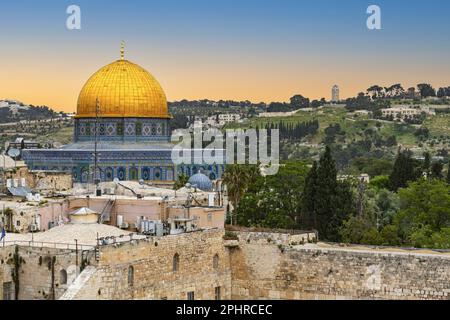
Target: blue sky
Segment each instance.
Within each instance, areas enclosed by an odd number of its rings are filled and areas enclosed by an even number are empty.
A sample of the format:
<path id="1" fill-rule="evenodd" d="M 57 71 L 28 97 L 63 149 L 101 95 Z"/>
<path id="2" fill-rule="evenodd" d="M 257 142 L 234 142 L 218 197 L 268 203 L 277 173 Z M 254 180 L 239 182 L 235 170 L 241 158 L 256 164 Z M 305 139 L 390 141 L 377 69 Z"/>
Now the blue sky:
<path id="1" fill-rule="evenodd" d="M 58 76 L 61 87 L 65 82 L 68 86 L 52 100 L 67 108 L 70 101 L 76 100 L 76 95 L 86 78 L 103 65 L 117 58 L 121 39 L 126 41 L 128 58 L 148 69 L 159 79 L 171 100 L 183 98 L 227 98 L 261 100 L 287 100 L 291 94 L 299 92 L 312 97 L 328 96 L 331 85 L 337 82 L 342 88 L 343 95 L 352 96 L 370 83 L 401 82 L 410 85 L 427 80 L 437 85 L 450 85 L 450 67 L 446 62 L 450 53 L 448 37 L 450 33 L 450 0 L 386 0 L 382 1 L 350 0 L 230 0 L 226 1 L 186 0 L 143 1 L 93 0 L 37 0 L 0 1 L 0 42 L 5 50 L 0 50 L 4 70 L 17 76 L 37 78 L 29 73 L 38 73 L 46 82 Z M 68 31 L 65 27 L 67 5 L 79 4 L 82 14 L 82 31 Z M 369 31 L 366 27 L 366 9 L 371 4 L 380 5 L 382 12 L 382 31 Z M 0 97 L 18 94 L 12 86 L 0 81 Z"/>

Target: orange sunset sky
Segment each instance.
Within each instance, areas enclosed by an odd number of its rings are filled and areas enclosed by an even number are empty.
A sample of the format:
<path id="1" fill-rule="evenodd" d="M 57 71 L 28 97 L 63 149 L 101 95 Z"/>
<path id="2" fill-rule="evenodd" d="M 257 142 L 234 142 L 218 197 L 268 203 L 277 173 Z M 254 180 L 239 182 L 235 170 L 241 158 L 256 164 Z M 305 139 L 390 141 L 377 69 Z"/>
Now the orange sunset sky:
<path id="1" fill-rule="evenodd" d="M 250 100 L 254 102 L 288 101 L 291 96 L 298 93 L 311 98 L 330 98 L 332 85 L 340 85 L 342 98 L 353 96 L 374 84 L 385 86 L 401 82 L 405 88 L 427 81 L 437 87 L 450 85 L 450 66 L 447 62 L 450 52 L 450 43 L 441 40 L 448 37 L 450 23 L 443 10 L 436 10 L 435 6 L 423 6 L 423 2 L 411 0 L 409 7 L 400 1 L 380 1 L 383 11 L 383 30 L 370 31 L 365 27 L 367 2 L 351 0 L 339 5 L 334 1 L 286 1 L 282 7 L 275 1 L 216 2 L 213 6 L 206 1 L 184 2 L 176 1 L 152 2 L 78 1 L 82 11 L 82 30 L 68 31 L 65 26 L 67 1 L 42 1 L 39 7 L 32 1 L 20 0 L 11 4 L 1 4 L 0 17 L 0 99 L 16 99 L 28 104 L 47 105 L 57 110 L 75 111 L 78 94 L 90 75 L 106 64 L 118 59 L 121 39 L 126 41 L 126 58 L 142 66 L 154 75 L 162 85 L 169 101 L 184 99 L 221 99 Z M 439 7 L 450 7 L 449 1 L 441 1 Z M 421 19 L 411 19 L 420 14 Z"/>

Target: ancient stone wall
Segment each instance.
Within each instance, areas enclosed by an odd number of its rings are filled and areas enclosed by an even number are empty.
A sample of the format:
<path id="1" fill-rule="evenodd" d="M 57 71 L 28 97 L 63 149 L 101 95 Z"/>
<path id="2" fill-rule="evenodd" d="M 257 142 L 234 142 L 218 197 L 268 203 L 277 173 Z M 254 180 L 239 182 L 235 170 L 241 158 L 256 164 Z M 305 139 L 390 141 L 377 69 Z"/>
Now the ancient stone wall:
<path id="1" fill-rule="evenodd" d="M 63 296 L 61 299 L 187 299 L 189 293 L 194 293 L 194 299 L 208 300 L 216 298 L 216 294 L 220 292 L 220 299 L 226 299 L 231 297 L 230 261 L 228 251 L 223 245 L 223 230 L 207 230 L 173 236 L 157 237 L 126 243 L 101 247 L 100 252 L 100 260 L 96 270 L 88 269 L 84 279 L 85 283 L 74 290 L 70 288 L 67 296 Z"/>
<path id="2" fill-rule="evenodd" d="M 448 299 L 450 295 L 450 256 L 442 254 L 418 254 L 399 250 L 390 252 L 358 249 L 323 248 L 312 244 L 306 245 L 288 245 L 293 242 L 289 235 L 272 236 L 259 233 L 239 233 L 239 246 L 231 249 L 230 258 L 233 299 Z"/>
<path id="3" fill-rule="evenodd" d="M 31 174 L 27 176 L 28 185 L 39 192 L 47 193 L 48 192 L 61 191 L 65 191 L 70 189 L 73 187 L 72 174 L 68 173 L 41 172 L 38 171 Z"/>
<path id="4" fill-rule="evenodd" d="M 281 233 L 235 232 L 239 240 L 223 240 L 224 230 L 213 229 L 171 236 L 154 237 L 109 245 L 100 247 L 98 263 L 93 252 L 88 258 L 90 263 L 77 278 L 76 259 L 74 250 L 18 246 L 20 258 L 19 299 L 147 299 L 180 299 L 185 300 L 189 297 L 198 300 L 219 299 L 450 299 L 450 254 L 407 251 L 399 249 L 373 249 L 361 247 L 342 247 L 314 243 L 314 233 L 296 234 Z M 15 265 L 14 258 L 15 246 L 0 248 L 0 280 L 9 288 L 13 282 L 12 271 Z M 67 281 L 63 281 L 65 273 Z"/>
<path id="5" fill-rule="evenodd" d="M 68 250 L 57 248 L 46 248 L 26 246 L 8 246 L 0 249 L 0 253 L 1 267 L 3 276 L 1 280 L 4 283 L 11 282 L 15 288 L 16 281 L 12 276 L 13 271 L 17 266 L 19 271 L 18 286 L 19 290 L 18 297 L 19 300 L 48 300 L 57 299 L 62 296 L 69 286 L 76 278 L 82 265 L 87 265 L 95 262 L 95 256 L 94 252 L 86 252 L 78 251 L 78 270 L 75 250 Z M 17 247 L 19 259 L 15 259 L 14 254 Z M 20 265 L 16 266 L 18 260 Z"/>

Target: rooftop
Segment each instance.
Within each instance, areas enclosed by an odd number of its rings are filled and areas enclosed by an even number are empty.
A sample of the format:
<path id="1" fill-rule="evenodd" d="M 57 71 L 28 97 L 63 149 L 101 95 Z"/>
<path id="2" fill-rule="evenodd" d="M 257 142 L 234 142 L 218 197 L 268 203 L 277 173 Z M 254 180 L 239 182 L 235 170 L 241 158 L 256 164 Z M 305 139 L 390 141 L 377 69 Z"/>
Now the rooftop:
<path id="1" fill-rule="evenodd" d="M 55 227 L 47 231 L 33 234 L 30 233 L 26 234 L 21 234 L 7 233 L 5 239 L 5 244 L 7 245 L 16 242 L 31 242 L 32 240 L 37 243 L 43 243 L 43 247 L 50 246 L 55 246 L 51 244 L 60 244 L 60 246 L 64 248 L 63 244 L 70 244 L 75 245 L 75 238 L 79 245 L 95 246 L 97 243 L 97 238 L 112 237 L 122 237 L 124 241 L 129 241 L 130 232 L 119 229 L 115 227 L 102 224 L 66 224 L 64 225 Z M 142 236 L 137 235 L 133 235 L 133 239 L 137 239 Z"/>

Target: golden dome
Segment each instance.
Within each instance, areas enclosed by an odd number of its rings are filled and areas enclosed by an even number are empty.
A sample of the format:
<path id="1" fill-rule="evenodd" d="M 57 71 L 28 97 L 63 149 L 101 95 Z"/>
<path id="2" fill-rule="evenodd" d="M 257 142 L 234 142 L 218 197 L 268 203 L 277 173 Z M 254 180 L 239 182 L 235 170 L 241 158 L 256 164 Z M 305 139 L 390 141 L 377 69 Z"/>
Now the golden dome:
<path id="1" fill-rule="evenodd" d="M 96 110 L 97 98 L 99 103 L 99 117 L 123 117 L 170 118 L 165 94 L 159 83 L 149 72 L 137 65 L 123 58 L 102 68 L 91 76 L 81 91 L 78 100 L 76 118 L 87 118 L 96 117 Z"/>

